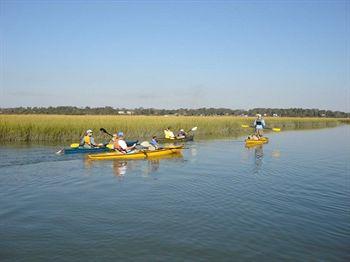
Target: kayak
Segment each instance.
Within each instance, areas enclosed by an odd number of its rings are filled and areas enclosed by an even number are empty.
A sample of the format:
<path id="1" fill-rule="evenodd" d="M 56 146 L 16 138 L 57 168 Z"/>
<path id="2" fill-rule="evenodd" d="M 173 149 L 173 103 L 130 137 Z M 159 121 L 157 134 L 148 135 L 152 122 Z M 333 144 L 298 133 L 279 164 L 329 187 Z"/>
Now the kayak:
<path id="1" fill-rule="evenodd" d="M 260 138 L 259 139 L 259 140 L 246 139 L 245 142 L 246 145 L 248 146 L 255 145 L 259 145 L 263 144 L 268 143 L 269 139 L 266 137 L 262 137 Z"/>
<path id="2" fill-rule="evenodd" d="M 86 153 L 95 153 L 108 152 L 112 150 L 108 147 L 106 146 L 104 147 L 86 148 L 85 147 L 67 148 L 63 149 L 63 153 L 65 154 Z M 126 141 L 127 145 L 130 146 L 134 145 L 135 144 L 139 142 L 137 141 Z"/>
<path id="3" fill-rule="evenodd" d="M 112 150 L 107 147 L 90 148 L 78 147 L 76 148 L 67 148 L 63 149 L 63 153 L 66 154 L 85 153 L 92 153 L 107 152 Z"/>
<path id="4" fill-rule="evenodd" d="M 153 150 L 145 150 L 123 154 L 119 152 L 102 153 L 98 154 L 90 154 L 89 153 L 88 158 L 94 160 L 103 160 L 124 159 L 142 159 L 155 157 L 166 156 L 174 154 L 180 154 L 183 148 L 183 146 L 172 146 L 174 147 L 169 147 L 161 149 Z"/>
<path id="5" fill-rule="evenodd" d="M 194 139 L 194 135 L 190 135 L 188 136 L 183 138 L 179 138 L 175 137 L 174 139 L 164 138 L 158 138 L 158 141 L 162 143 L 166 143 L 179 142 L 184 142 L 193 141 Z"/>

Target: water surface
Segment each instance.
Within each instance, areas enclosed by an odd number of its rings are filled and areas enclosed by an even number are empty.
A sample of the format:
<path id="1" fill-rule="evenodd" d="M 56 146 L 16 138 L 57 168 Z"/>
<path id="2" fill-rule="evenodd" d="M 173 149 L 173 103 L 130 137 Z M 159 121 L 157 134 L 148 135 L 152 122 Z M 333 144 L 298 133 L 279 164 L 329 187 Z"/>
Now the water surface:
<path id="1" fill-rule="evenodd" d="M 82 155 L 59 156 L 54 154 L 57 146 L 0 146 L 0 261 L 45 261 L 49 260 L 70 261 L 100 261 L 104 260 L 143 261 L 180 261 L 189 260 L 204 261 L 261 260 L 278 261 L 285 260 L 348 261 L 350 257 L 348 249 L 350 245 L 350 185 L 349 180 L 350 126 L 343 126 L 338 128 L 269 134 L 270 144 L 248 149 L 243 143 L 232 139 L 204 141 L 188 143 L 183 156 L 164 159 L 131 161 L 89 161 Z"/>

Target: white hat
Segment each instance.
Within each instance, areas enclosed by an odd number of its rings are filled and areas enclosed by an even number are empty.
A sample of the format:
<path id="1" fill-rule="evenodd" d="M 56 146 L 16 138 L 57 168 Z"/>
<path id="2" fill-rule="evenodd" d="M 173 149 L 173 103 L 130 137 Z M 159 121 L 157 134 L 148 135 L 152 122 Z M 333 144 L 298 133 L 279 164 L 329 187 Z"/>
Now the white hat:
<path id="1" fill-rule="evenodd" d="M 93 133 L 93 131 L 89 129 L 89 130 L 86 131 L 86 133 Z"/>

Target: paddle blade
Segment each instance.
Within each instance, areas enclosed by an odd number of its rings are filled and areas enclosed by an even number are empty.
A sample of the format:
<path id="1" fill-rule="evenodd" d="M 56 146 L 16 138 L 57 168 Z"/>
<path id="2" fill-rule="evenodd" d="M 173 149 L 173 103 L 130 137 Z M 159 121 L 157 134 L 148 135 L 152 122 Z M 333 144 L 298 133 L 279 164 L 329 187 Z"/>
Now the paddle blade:
<path id="1" fill-rule="evenodd" d="M 78 148 L 79 147 L 79 143 L 73 143 L 69 146 L 72 148 Z"/>
<path id="2" fill-rule="evenodd" d="M 63 154 L 64 150 L 65 149 L 60 149 L 60 150 L 55 153 L 57 154 Z"/>
<path id="3" fill-rule="evenodd" d="M 272 128 L 272 130 L 276 132 L 280 132 L 282 130 L 279 128 Z"/>
<path id="4" fill-rule="evenodd" d="M 197 127 L 194 127 L 190 130 L 192 131 L 196 131 L 197 129 Z"/>
<path id="5" fill-rule="evenodd" d="M 247 125 L 243 125 L 242 123 L 241 127 L 244 128 L 249 128 L 251 126 Z"/>

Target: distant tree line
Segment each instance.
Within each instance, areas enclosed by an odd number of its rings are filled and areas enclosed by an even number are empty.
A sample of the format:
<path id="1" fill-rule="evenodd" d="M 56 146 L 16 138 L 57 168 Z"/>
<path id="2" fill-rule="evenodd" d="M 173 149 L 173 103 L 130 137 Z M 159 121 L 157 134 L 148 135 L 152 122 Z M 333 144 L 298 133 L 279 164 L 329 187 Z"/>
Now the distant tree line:
<path id="1" fill-rule="evenodd" d="M 114 108 L 109 106 L 92 108 L 88 107 L 59 106 L 57 107 L 27 107 L 5 108 L 0 108 L 0 114 L 50 114 L 73 115 L 173 115 L 196 116 L 222 116 L 226 115 L 233 116 L 254 116 L 258 113 L 264 115 L 270 116 L 295 117 L 323 117 L 346 118 L 350 118 L 350 113 L 348 113 L 337 111 L 314 109 L 292 108 L 285 109 L 275 108 L 257 108 L 246 110 L 222 108 L 209 108 L 187 109 L 183 108 L 177 109 L 171 109 L 139 108 L 132 109 L 120 108 Z"/>

